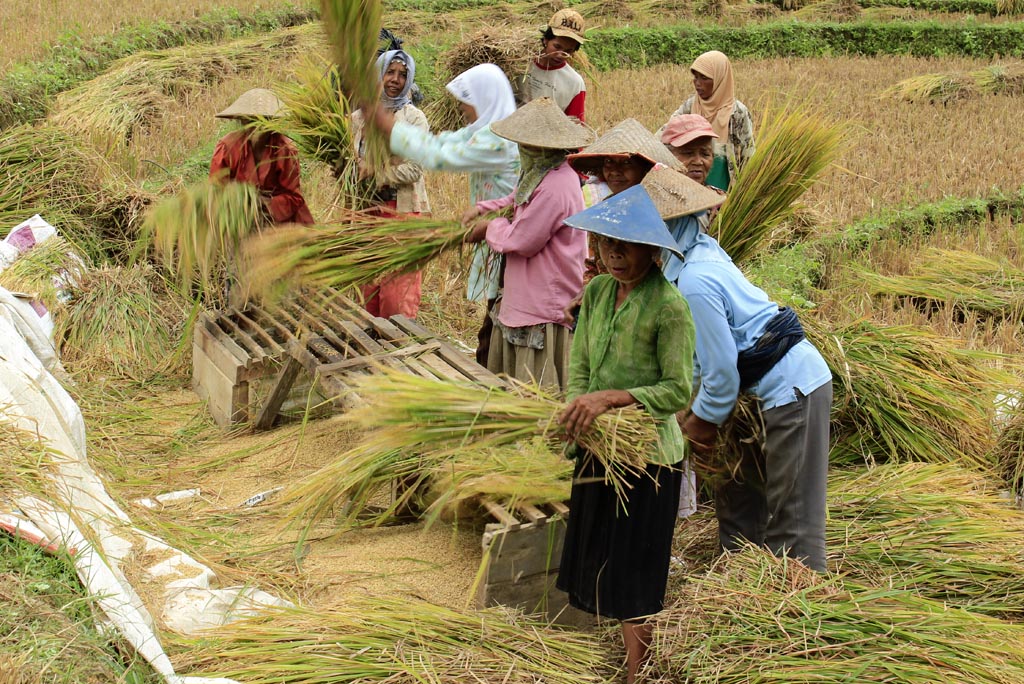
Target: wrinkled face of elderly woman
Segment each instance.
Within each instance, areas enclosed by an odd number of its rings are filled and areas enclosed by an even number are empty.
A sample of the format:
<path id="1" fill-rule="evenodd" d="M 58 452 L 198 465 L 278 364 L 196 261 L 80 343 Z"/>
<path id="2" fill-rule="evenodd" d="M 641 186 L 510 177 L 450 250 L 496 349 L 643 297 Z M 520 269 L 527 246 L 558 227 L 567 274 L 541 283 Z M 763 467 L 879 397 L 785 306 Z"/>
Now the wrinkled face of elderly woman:
<path id="1" fill-rule="evenodd" d="M 626 157 L 616 156 L 606 156 L 603 160 L 601 174 L 604 181 L 608 186 L 613 195 L 640 183 L 652 166 L 647 160 L 636 155 Z"/>
<path id="2" fill-rule="evenodd" d="M 714 159 L 714 152 L 713 139 L 709 136 L 702 136 L 680 146 L 666 145 L 682 166 L 685 174 L 693 180 L 703 185 L 712 167 Z"/>
<path id="3" fill-rule="evenodd" d="M 655 262 L 659 249 L 652 246 L 622 241 L 605 236 L 598 236 L 599 253 L 602 261 L 611 276 L 621 283 L 626 284 L 635 284 L 645 275 Z"/>

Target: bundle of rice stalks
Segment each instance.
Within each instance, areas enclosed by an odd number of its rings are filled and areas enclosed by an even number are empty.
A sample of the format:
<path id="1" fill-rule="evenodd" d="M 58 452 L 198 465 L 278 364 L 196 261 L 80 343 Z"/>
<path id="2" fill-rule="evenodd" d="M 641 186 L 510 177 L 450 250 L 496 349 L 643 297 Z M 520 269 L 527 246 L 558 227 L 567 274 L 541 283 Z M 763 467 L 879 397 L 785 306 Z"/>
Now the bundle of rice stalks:
<path id="1" fill-rule="evenodd" d="M 210 293 L 220 292 L 220 281 L 231 264 L 243 239 L 253 232 L 258 231 L 264 220 L 261 198 L 255 186 L 248 184 L 204 180 L 182 190 L 175 196 L 167 198 L 152 208 L 143 224 L 143 238 L 139 243 L 143 248 L 151 241 L 162 258 L 167 269 L 176 275 L 182 284 L 187 287 L 196 282 Z"/>
<path id="2" fill-rule="evenodd" d="M 1019 626 L 951 607 L 897 589 L 865 589 L 836 575 L 820 576 L 795 561 L 778 560 L 765 552 L 752 549 L 745 553 L 724 555 L 706 576 L 692 579 L 674 605 L 656 616 L 649 673 L 653 681 L 689 682 L 693 684 L 759 684 L 769 682 L 904 682 L 910 684 L 942 682 L 1018 682 L 1024 678 L 1024 630 Z"/>
<path id="3" fill-rule="evenodd" d="M 914 303 L 929 310 L 937 309 L 943 303 L 948 303 L 963 314 L 973 312 L 986 316 L 993 316 L 1019 320 L 1024 316 L 1024 270 L 967 251 L 932 248 L 926 251 L 914 263 L 914 273 L 900 276 L 884 276 L 864 267 L 853 267 L 852 274 L 872 295 L 908 298 Z"/>
<path id="4" fill-rule="evenodd" d="M 382 24 L 382 3 L 378 0 L 321 0 L 321 15 L 336 66 L 339 89 L 352 104 L 376 103 L 380 93 L 379 76 L 375 65 L 380 31 Z M 365 138 L 365 163 L 376 171 L 382 170 L 390 156 L 389 145 L 377 128 L 369 124 Z"/>
<path id="5" fill-rule="evenodd" d="M 565 449 L 557 417 L 565 405 L 525 384 L 512 391 L 459 384 L 384 369 L 359 381 L 354 390 L 368 403 L 347 413 L 346 420 L 368 431 L 361 442 L 334 462 L 285 491 L 279 500 L 288 520 L 308 519 L 311 525 L 334 511 L 342 511 L 351 523 L 366 512 L 384 488 L 399 480 L 407 486 L 384 511 L 379 511 L 372 521 L 380 522 L 411 503 L 418 489 L 449 468 L 455 473 L 471 451 L 487 460 L 482 467 L 494 470 L 503 456 L 512 467 L 527 467 L 524 457 L 509 458 L 510 451 L 538 437 L 555 456 Z M 625 477 L 642 473 L 657 440 L 654 420 L 635 407 L 604 414 L 578 443 L 606 467 L 606 479 L 624 499 L 628 495 Z M 563 465 L 546 478 L 545 490 L 562 492 Z M 440 493 L 441 479 L 433 490 L 440 499 L 457 499 L 460 495 L 458 479 L 452 476 L 452 488 Z M 517 482 L 509 478 L 505 484 L 514 492 L 524 492 L 522 476 Z M 479 479 L 474 486 L 483 491 Z M 479 472 L 479 464 L 470 467 Z"/>
<path id="6" fill-rule="evenodd" d="M 162 281 L 150 266 L 137 265 L 132 267 L 106 267 L 82 272 L 67 292 L 70 299 L 56 320 L 55 338 L 60 341 L 62 359 L 72 370 L 95 374 L 109 374 L 144 381 L 159 373 L 175 371 L 182 362 L 180 355 L 174 353 L 186 311 L 184 304 L 162 286 Z"/>
<path id="7" fill-rule="evenodd" d="M 267 611 L 187 641 L 180 668 L 215 674 L 255 684 L 307 684 L 385 682 L 392 684 L 415 684 L 470 681 L 483 684 L 572 684 L 608 682 L 610 668 L 603 664 L 605 648 L 595 637 L 551 628 L 500 608 L 481 610 L 453 610 L 414 599 L 354 596 L 345 602 L 321 611 L 299 608 Z"/>
<path id="8" fill-rule="evenodd" d="M 1024 14 L 1024 0 L 996 0 L 997 15 L 1017 15 Z"/>
<path id="9" fill-rule="evenodd" d="M 844 144 L 845 126 L 828 122 L 804 105 L 795 108 L 778 110 L 766 119 L 758 133 L 758 146 L 754 155 L 737 175 L 728 195 L 709 230 L 738 265 L 759 251 L 766 239 L 776 227 L 794 215 L 797 201 L 821 173 L 836 159 Z"/>
<path id="10" fill-rule="evenodd" d="M 1004 64 L 1005 65 L 996 64 L 970 72 L 980 93 L 987 94 L 1020 95 L 1024 94 L 1024 63 L 1018 63 Z M 1024 2 L 1019 12 L 1024 14 Z"/>
<path id="11" fill-rule="evenodd" d="M 990 455 L 994 437 L 990 419 L 992 398 L 1015 382 L 1010 374 L 993 367 L 1002 357 L 985 351 L 960 349 L 956 341 L 939 336 L 927 330 L 905 326 L 878 327 L 865 320 L 831 330 L 809 315 L 802 318 L 808 338 L 821 352 L 833 373 L 835 394 L 832 415 L 832 463 L 924 461 L 931 463 L 959 463 L 981 472 L 993 473 L 995 466 Z"/>
<path id="12" fill-rule="evenodd" d="M 129 143 L 135 128 L 144 127 L 170 104 L 236 75 L 265 66 L 268 53 L 282 60 L 307 47 L 316 27 L 307 25 L 286 29 L 266 35 L 215 45 L 192 45 L 160 51 L 144 52 L 119 60 L 100 76 L 59 96 L 53 114 L 48 118 L 52 124 L 72 134 L 94 137 L 100 142 Z"/>
<path id="13" fill-rule="evenodd" d="M 733 411 L 719 432 L 716 448 L 709 454 L 701 454 L 694 451 L 690 455 L 691 466 L 703 482 L 713 487 L 741 476 L 741 466 L 745 463 L 764 466 L 763 448 L 765 437 L 764 421 L 759 402 L 750 394 L 741 394 Z"/>
<path id="14" fill-rule="evenodd" d="M 924 102 L 944 104 L 976 95 L 978 91 L 975 81 L 967 74 L 957 73 L 940 74 L 926 74 L 905 79 L 886 89 L 880 94 L 884 97 L 891 97 L 914 103 Z"/>
<path id="15" fill-rule="evenodd" d="M 992 481 L 955 465 L 912 464 L 887 464 L 865 472 L 833 474 L 829 482 L 827 540 L 830 564 L 846 577 L 862 584 L 908 590 L 943 603 L 994 616 L 1019 620 L 1024 618 L 1024 514 L 1002 497 Z"/>
<path id="16" fill-rule="evenodd" d="M 424 495 L 428 513 L 432 516 L 459 517 L 460 512 L 485 498 L 507 507 L 523 504 L 541 504 L 566 501 L 570 494 L 573 466 L 563 455 L 552 450 L 551 445 L 542 438 L 534 439 L 514 445 L 481 449 L 465 449 L 453 453 L 448 461 L 431 468 L 429 485 Z"/>
<path id="17" fill-rule="evenodd" d="M 521 92 L 530 61 L 538 55 L 541 49 L 540 34 L 537 29 L 507 24 L 486 25 L 468 36 L 441 55 L 437 81 L 444 83 L 478 64 L 493 63 L 500 67 L 512 85 L 518 97 Z M 424 110 L 433 130 L 453 130 L 462 126 L 462 119 L 454 99 L 450 97 L 442 97 L 429 104 Z M 591 83 L 596 81 L 594 68 L 582 49 L 572 55 L 569 63 Z"/>
<path id="18" fill-rule="evenodd" d="M 88 266 L 66 241 L 59 236 L 54 236 L 22 254 L 9 266 L 0 272 L 0 286 L 12 291 L 31 294 L 52 312 L 57 310 L 62 304 L 65 298 L 62 293 Z"/>
<path id="19" fill-rule="evenodd" d="M 344 222 L 327 226 L 286 226 L 262 233 L 245 243 L 239 278 L 253 296 L 273 301 L 289 290 L 302 286 L 335 288 L 340 290 L 376 282 L 391 274 L 413 270 L 444 251 L 461 245 L 466 232 L 459 222 L 426 218 L 394 218 L 353 211 L 341 212 Z"/>

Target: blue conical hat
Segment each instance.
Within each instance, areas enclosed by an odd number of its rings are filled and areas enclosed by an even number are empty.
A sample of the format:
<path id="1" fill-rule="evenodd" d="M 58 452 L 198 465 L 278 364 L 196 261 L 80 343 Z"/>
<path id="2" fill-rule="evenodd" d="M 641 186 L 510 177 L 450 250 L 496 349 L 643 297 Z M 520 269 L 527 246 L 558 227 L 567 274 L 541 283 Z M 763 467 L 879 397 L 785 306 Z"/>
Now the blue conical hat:
<path id="1" fill-rule="evenodd" d="M 640 185 L 636 185 L 614 195 L 581 212 L 568 217 L 564 222 L 571 227 L 622 241 L 659 247 L 673 252 L 682 258 L 679 248 L 661 217 L 657 208 L 645 189 Z"/>

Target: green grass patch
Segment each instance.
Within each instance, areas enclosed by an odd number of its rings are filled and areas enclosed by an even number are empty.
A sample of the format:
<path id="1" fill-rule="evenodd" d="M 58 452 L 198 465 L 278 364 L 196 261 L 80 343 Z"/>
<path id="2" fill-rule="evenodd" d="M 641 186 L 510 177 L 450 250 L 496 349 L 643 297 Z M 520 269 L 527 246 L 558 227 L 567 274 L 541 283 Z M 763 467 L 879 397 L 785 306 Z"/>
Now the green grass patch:
<path id="1" fill-rule="evenodd" d="M 47 59 L 19 64 L 0 79 L 0 129 L 46 116 L 52 96 L 99 74 L 114 60 L 145 50 L 157 50 L 194 43 L 214 43 L 310 22 L 318 17 L 318 11 L 309 7 L 290 6 L 279 10 L 243 13 L 233 9 L 219 9 L 189 21 L 171 22 L 158 21 L 138 24 L 113 34 L 87 39 L 76 33 L 69 33 L 55 46 Z"/>
<path id="2" fill-rule="evenodd" d="M 49 556 L 36 546 L 0 533 L 0 662 L 17 663 L 19 678 L 4 679 L 10 672 L 0 672 L 2 681 L 46 682 L 50 684 L 87 684 L 113 682 L 128 684 L 156 684 L 162 680 L 145 661 L 130 653 L 123 644 L 101 633 L 95 626 L 92 605 L 66 556 Z"/>
<path id="3" fill-rule="evenodd" d="M 595 30 L 588 34 L 587 53 L 596 69 L 639 68 L 665 63 L 688 64 L 698 55 L 708 50 L 720 50 L 734 59 L 760 59 L 778 57 L 815 57 L 839 55 L 877 56 L 882 55 L 944 56 L 955 55 L 983 58 L 1024 55 L 1024 23 L 983 24 L 970 22 L 953 24 L 934 21 L 855 22 L 847 23 L 805 23 L 782 21 L 741 27 L 682 24 L 660 28 L 616 28 Z"/>

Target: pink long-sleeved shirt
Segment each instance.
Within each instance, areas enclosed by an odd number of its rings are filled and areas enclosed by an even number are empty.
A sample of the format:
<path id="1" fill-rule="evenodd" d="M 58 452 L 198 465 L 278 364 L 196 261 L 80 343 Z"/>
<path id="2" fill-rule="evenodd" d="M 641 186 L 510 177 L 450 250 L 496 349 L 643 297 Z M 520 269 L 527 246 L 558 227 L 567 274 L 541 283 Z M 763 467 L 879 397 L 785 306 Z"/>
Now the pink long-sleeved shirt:
<path id="1" fill-rule="evenodd" d="M 498 318 L 504 326 L 517 327 L 548 323 L 564 324 L 564 308 L 583 288 L 584 261 L 587 255 L 586 234 L 563 223 L 566 218 L 584 209 L 578 174 L 565 162 L 545 175 L 527 204 L 515 206 L 513 219 L 497 218 L 488 223 L 486 240 L 491 249 L 506 256 L 503 297 Z M 483 211 L 494 211 L 514 204 L 514 193 L 503 198 L 479 202 L 475 205 Z"/>

